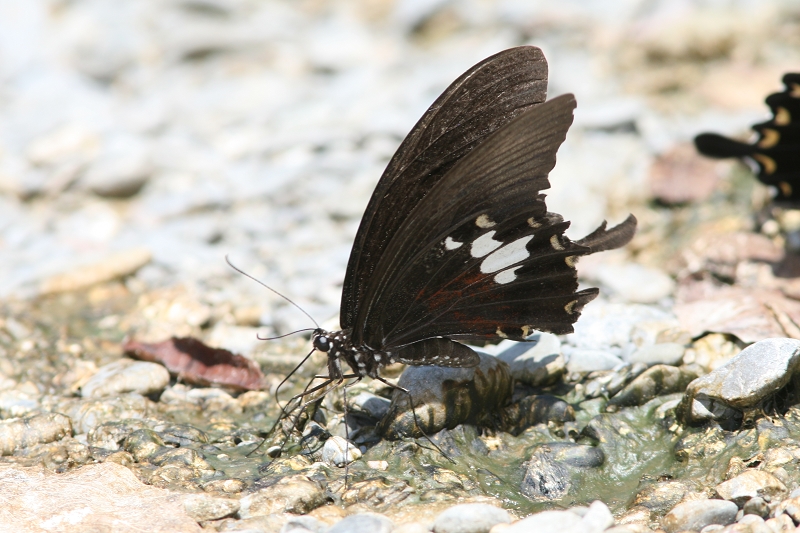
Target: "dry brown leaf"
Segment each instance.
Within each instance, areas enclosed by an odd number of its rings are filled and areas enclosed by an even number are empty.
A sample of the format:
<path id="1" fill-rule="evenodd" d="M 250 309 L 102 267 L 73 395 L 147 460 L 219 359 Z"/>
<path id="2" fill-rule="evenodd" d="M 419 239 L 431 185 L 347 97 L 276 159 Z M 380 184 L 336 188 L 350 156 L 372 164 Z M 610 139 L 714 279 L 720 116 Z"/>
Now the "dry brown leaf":
<path id="1" fill-rule="evenodd" d="M 757 342 L 766 338 L 787 337 L 800 339 L 800 302 L 793 300 L 776 290 L 748 289 L 732 286 L 718 287 L 707 281 L 701 281 L 690 284 L 683 284 L 678 293 L 678 302 L 673 309 L 682 325 L 694 338 L 706 332 L 730 333 L 747 343 Z"/>
<path id="2" fill-rule="evenodd" d="M 209 347 L 198 339 L 187 337 L 179 338 L 173 337 L 168 340 L 156 343 L 143 343 L 133 340 L 126 341 L 122 349 L 129 355 L 137 359 L 163 364 L 169 371 L 187 383 L 204 386 L 211 385 L 220 385 L 245 390 L 260 390 L 264 385 L 264 376 L 256 362 L 223 349 Z"/>
<path id="3" fill-rule="evenodd" d="M 667 204 L 674 204 L 707 200 L 717 186 L 719 181 L 718 167 L 717 162 L 710 160 L 699 155 L 692 144 L 683 144 L 674 147 L 656 159 L 650 169 L 649 178 L 651 190 L 653 197 Z"/>

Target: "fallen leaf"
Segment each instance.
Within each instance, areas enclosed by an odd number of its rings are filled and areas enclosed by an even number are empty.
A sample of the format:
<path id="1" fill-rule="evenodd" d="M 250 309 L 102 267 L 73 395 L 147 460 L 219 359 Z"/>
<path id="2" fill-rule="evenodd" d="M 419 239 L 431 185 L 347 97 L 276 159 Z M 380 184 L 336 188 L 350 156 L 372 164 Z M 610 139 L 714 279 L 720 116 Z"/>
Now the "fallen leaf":
<path id="1" fill-rule="evenodd" d="M 708 199 L 717 186 L 719 181 L 718 162 L 710 160 L 699 155 L 693 145 L 687 143 L 675 146 L 670 150 L 656 158 L 650 169 L 649 179 L 652 196 L 666 204 L 676 204 L 697 201 L 702 201 Z"/>
<path id="2" fill-rule="evenodd" d="M 749 289 L 732 286 L 716 286 L 707 280 L 682 285 L 678 291 L 677 301 L 674 311 L 683 327 L 695 338 L 707 332 L 730 333 L 747 343 L 755 342 L 768 338 L 788 337 L 800 339 L 800 302 L 789 298 L 778 290 Z"/>
<path id="3" fill-rule="evenodd" d="M 187 383 L 204 386 L 211 385 L 221 385 L 244 390 L 260 390 L 264 384 L 264 376 L 256 362 L 224 349 L 210 347 L 197 339 L 189 337 L 178 338 L 174 337 L 158 343 L 143 343 L 133 340 L 126 341 L 122 349 L 129 355 L 137 359 L 163 364 L 169 371 Z"/>

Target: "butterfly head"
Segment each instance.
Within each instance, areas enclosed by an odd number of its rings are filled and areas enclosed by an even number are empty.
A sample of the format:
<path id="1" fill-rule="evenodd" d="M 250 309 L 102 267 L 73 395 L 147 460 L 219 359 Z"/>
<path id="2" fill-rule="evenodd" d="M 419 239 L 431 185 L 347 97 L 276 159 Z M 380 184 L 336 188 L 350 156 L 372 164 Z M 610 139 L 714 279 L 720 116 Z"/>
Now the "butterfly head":
<path id="1" fill-rule="evenodd" d="M 320 328 L 315 330 L 312 335 L 312 341 L 313 347 L 319 351 L 323 352 L 327 352 L 331 349 L 332 345 L 332 339 L 329 332 L 328 332 Z"/>

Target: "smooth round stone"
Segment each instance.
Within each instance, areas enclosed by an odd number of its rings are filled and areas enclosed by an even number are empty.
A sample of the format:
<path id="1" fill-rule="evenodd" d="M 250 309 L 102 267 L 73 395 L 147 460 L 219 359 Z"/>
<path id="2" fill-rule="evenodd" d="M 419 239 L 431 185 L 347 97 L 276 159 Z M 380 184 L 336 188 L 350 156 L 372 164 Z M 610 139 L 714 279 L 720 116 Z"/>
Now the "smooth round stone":
<path id="1" fill-rule="evenodd" d="M 285 477 L 273 485 L 260 489 L 241 498 L 240 503 L 239 517 L 248 518 L 286 512 L 297 514 L 305 514 L 325 503 L 325 495 L 322 488 L 301 474 Z"/>
<path id="2" fill-rule="evenodd" d="M 433 533 L 488 533 L 491 528 L 498 523 L 511 523 L 511 516 L 504 510 L 487 504 L 473 503 L 453 506 L 440 514 L 434 521 L 433 528 Z"/>
<path id="3" fill-rule="evenodd" d="M 659 364 L 651 367 L 635 378 L 608 402 L 608 407 L 619 407 L 641 405 L 658 396 L 684 391 L 689 384 L 698 377 L 697 373 L 686 367 L 677 367 Z"/>
<path id="4" fill-rule="evenodd" d="M 184 500 L 184 507 L 187 513 L 194 519 L 199 522 L 222 519 L 235 513 L 239 510 L 239 501 L 234 499 L 219 498 L 203 495 L 189 495 Z"/>
<path id="5" fill-rule="evenodd" d="M 757 497 L 762 498 L 766 497 L 771 500 L 777 496 L 786 492 L 787 490 L 786 486 L 773 475 L 767 472 L 758 470 L 747 470 L 739 475 L 716 486 L 715 489 L 718 495 L 726 500 L 732 501 L 741 507 L 749 500 Z"/>
<path id="6" fill-rule="evenodd" d="M 533 386 L 543 386 L 552 384 L 564 373 L 566 365 L 563 357 L 560 352 L 561 348 L 561 343 L 557 336 L 549 333 L 538 333 L 530 338 L 530 343 L 522 342 L 515 345 L 498 354 L 498 358 L 506 362 L 510 367 L 512 376 L 518 381 Z"/>
<path id="7" fill-rule="evenodd" d="M 738 506 L 732 501 L 710 499 L 689 501 L 679 504 L 664 516 L 662 520 L 662 526 L 667 533 L 675 533 L 686 530 L 692 531 L 698 531 L 711 524 L 726 525 L 734 522 L 738 511 Z"/>
<path id="8" fill-rule="evenodd" d="M 342 467 L 355 461 L 362 457 L 362 451 L 344 438 L 337 436 L 332 436 L 325 441 L 321 456 L 321 460 L 333 466 Z"/>
<path id="9" fill-rule="evenodd" d="M 81 395 L 85 398 L 97 398 L 117 395 L 130 392 L 146 395 L 158 392 L 164 389 L 169 383 L 170 378 L 169 373 L 164 366 L 154 363 L 122 359 L 100 368 L 81 388 Z"/>
<path id="10" fill-rule="evenodd" d="M 569 493 L 573 485 L 573 478 L 582 470 L 601 466 L 605 460 L 605 455 L 601 449 L 591 446 L 565 442 L 554 442 L 536 446 L 525 466 L 525 474 L 520 485 L 521 491 L 529 498 L 535 501 L 551 501 L 560 499 Z"/>
<path id="11" fill-rule="evenodd" d="M 651 345 L 643 346 L 627 358 L 630 363 L 643 363 L 649 366 L 657 364 L 676 365 L 680 364 L 682 358 L 685 352 L 685 348 L 682 344 L 676 343 L 663 343 Z"/>
<path id="12" fill-rule="evenodd" d="M 394 525 L 391 520 L 384 516 L 370 513 L 371 514 L 363 514 L 351 515 L 338 522 L 328 529 L 325 533 L 391 533 L 394 527 Z"/>
<path id="13" fill-rule="evenodd" d="M 589 372 L 605 370 L 611 370 L 618 366 L 623 364 L 623 361 L 615 355 L 609 352 L 601 350 L 583 349 L 575 349 L 570 352 L 568 357 L 567 368 L 569 372 Z"/>
<path id="14" fill-rule="evenodd" d="M 362 392 L 355 397 L 349 400 L 348 407 L 352 407 L 353 411 L 363 413 L 372 418 L 378 420 L 382 419 L 388 411 L 391 403 L 388 399 L 366 392 Z"/>
<path id="15" fill-rule="evenodd" d="M 800 340 L 784 338 L 775 338 L 758 342 L 744 349 L 727 363 L 708 374 L 697 379 L 689 385 L 678 411 L 686 423 L 695 424 L 711 419 L 728 421 L 736 418 L 744 408 L 755 406 L 787 385 L 800 366 Z"/>
<path id="16" fill-rule="evenodd" d="M 601 283 L 629 302 L 645 304 L 654 303 L 672 294 L 675 288 L 675 283 L 670 276 L 659 270 L 636 264 L 630 263 L 618 265 L 611 264 L 605 265 L 598 269 L 597 276 Z"/>
<path id="17" fill-rule="evenodd" d="M 599 501 L 595 501 L 587 508 L 576 508 L 564 511 L 544 511 L 527 517 L 502 530 L 503 533 L 601 533 L 614 524 L 613 516 L 607 506 Z"/>
<path id="18" fill-rule="evenodd" d="M 0 421 L 0 455 L 11 455 L 15 450 L 22 449 L 35 444 L 53 442 L 72 435 L 73 430 L 70 418 L 58 413 L 42 413 L 19 419 L 12 419 Z"/>
<path id="19" fill-rule="evenodd" d="M 381 422 L 378 428 L 383 437 L 391 440 L 409 436 L 420 437 L 424 434 L 432 435 L 444 429 L 452 429 L 465 422 L 479 423 L 487 416 L 507 406 L 511 399 L 513 391 L 513 379 L 506 363 L 490 355 L 478 353 L 480 361 L 478 366 L 471 368 L 453 368 L 433 366 L 411 366 L 404 371 L 398 382 L 398 386 L 406 389 L 408 393 L 398 390 L 394 391 L 389 412 Z M 416 420 L 409 406 L 409 393 L 415 406 Z"/>
<path id="20" fill-rule="evenodd" d="M 325 523 L 311 516 L 296 516 L 289 519 L 283 526 L 280 531 L 280 533 L 323 533 L 328 527 Z"/>

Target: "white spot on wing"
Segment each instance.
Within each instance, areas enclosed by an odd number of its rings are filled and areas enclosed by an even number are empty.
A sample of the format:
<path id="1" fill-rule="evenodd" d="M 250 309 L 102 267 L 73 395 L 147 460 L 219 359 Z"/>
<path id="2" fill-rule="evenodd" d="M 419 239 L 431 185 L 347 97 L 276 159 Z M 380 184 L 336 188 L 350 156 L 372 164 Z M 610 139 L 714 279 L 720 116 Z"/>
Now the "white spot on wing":
<path id="1" fill-rule="evenodd" d="M 463 244 L 464 243 L 456 241 L 450 237 L 447 237 L 444 242 L 445 248 L 448 250 L 454 250 L 460 248 Z"/>
<path id="2" fill-rule="evenodd" d="M 476 258 L 485 256 L 502 245 L 502 242 L 494 240 L 493 237 L 496 233 L 495 231 L 490 231 L 479 237 L 472 242 L 470 252 L 472 256 Z"/>
<path id="3" fill-rule="evenodd" d="M 478 227 L 486 229 L 486 228 L 490 228 L 496 225 L 496 223 L 490 219 L 487 214 L 481 214 L 475 221 L 475 223 Z"/>
<path id="4" fill-rule="evenodd" d="M 515 268 L 511 269 L 505 270 L 499 273 L 494 277 L 494 281 L 499 284 L 506 284 L 511 282 L 516 279 L 516 275 L 515 271 L 518 269 Z"/>
<path id="5" fill-rule="evenodd" d="M 480 268 L 481 272 L 486 273 L 495 272 L 517 263 L 529 257 L 530 253 L 526 248 L 527 243 L 533 239 L 533 235 L 528 235 L 512 242 L 492 253 L 483 261 Z"/>

